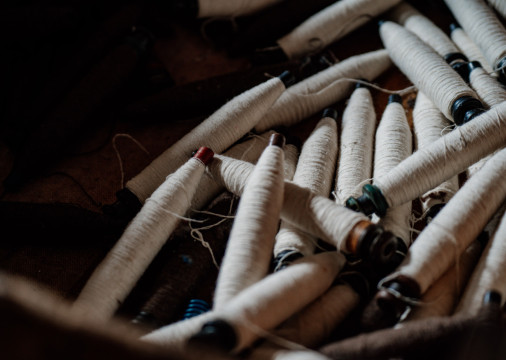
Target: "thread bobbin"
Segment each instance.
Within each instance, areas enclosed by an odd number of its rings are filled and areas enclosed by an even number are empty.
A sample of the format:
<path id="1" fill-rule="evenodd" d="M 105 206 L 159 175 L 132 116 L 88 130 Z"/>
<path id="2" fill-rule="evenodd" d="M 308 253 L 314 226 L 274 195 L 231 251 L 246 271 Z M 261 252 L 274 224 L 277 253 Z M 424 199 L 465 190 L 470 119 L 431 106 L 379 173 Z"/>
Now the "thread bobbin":
<path id="1" fill-rule="evenodd" d="M 501 82 L 501 83 L 506 84 L 506 57 L 504 57 L 498 62 L 496 66 L 496 70 L 499 76 L 500 77 L 498 77 Z"/>
<path id="2" fill-rule="evenodd" d="M 378 306 L 385 315 L 392 318 L 399 319 L 401 315 L 405 312 L 409 305 L 403 298 L 415 299 L 419 299 L 421 295 L 421 291 L 417 282 L 411 278 L 403 275 L 399 275 L 393 279 L 383 284 L 383 288 L 376 294 L 374 298 Z"/>
<path id="3" fill-rule="evenodd" d="M 471 96 L 462 96 L 454 101 L 451 108 L 451 113 L 457 125 L 462 125 L 468 122 L 480 114 L 484 113 L 484 105 L 477 99 Z"/>
<path id="4" fill-rule="evenodd" d="M 303 257 L 303 254 L 298 251 L 299 250 L 292 249 L 289 249 L 282 251 L 278 254 L 277 254 L 273 260 L 272 269 L 273 267 L 273 272 L 275 272 L 284 269 L 298 259 Z"/>
<path id="5" fill-rule="evenodd" d="M 459 74 L 466 83 L 469 83 L 469 73 L 467 65 L 469 61 L 467 57 L 463 54 L 459 52 L 452 52 L 444 56 L 444 60 Z"/>
<path id="6" fill-rule="evenodd" d="M 208 347 L 217 348 L 224 351 L 230 351 L 236 347 L 238 339 L 235 329 L 227 322 L 223 320 L 213 320 L 205 323 L 199 332 L 192 336 L 188 341 L 188 345 L 197 347 L 201 346 Z"/>
<path id="7" fill-rule="evenodd" d="M 365 184 L 362 189 L 363 194 L 359 198 L 351 197 L 346 200 L 346 207 L 357 212 L 361 212 L 366 215 L 370 215 L 374 213 L 380 217 L 382 217 L 385 215 L 388 208 L 389 207 L 384 196 L 381 191 L 377 186 L 369 184 Z"/>

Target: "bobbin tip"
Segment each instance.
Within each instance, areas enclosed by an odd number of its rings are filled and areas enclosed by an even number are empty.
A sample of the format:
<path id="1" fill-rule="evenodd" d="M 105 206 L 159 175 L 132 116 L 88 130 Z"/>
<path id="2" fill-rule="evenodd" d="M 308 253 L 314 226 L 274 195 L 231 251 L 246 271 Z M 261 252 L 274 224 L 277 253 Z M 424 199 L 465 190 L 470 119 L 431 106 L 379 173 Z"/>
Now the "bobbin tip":
<path id="1" fill-rule="evenodd" d="M 368 82 L 368 80 L 364 78 L 360 78 L 358 82 L 356 82 L 355 87 L 355 89 L 363 88 L 367 88 L 367 85 L 362 82 Z"/>
<path id="2" fill-rule="evenodd" d="M 502 300 L 502 298 L 501 293 L 495 290 L 489 290 L 484 294 L 483 303 L 484 304 L 501 304 Z"/>
<path id="3" fill-rule="evenodd" d="M 381 27 L 386 21 L 385 19 L 382 19 L 378 20 L 377 25 L 378 23 L 378 27 Z"/>
<path id="4" fill-rule="evenodd" d="M 482 68 L 482 64 L 478 61 L 472 61 L 468 63 L 468 67 L 469 73 L 470 73 L 477 68 Z"/>
<path id="5" fill-rule="evenodd" d="M 403 104 L 402 103 L 402 97 L 398 94 L 391 94 L 388 99 L 388 104 L 395 103 Z"/>
<path id="6" fill-rule="evenodd" d="M 192 158 L 195 158 L 199 160 L 205 165 L 207 165 L 213 158 L 214 157 L 214 153 L 210 148 L 206 147 L 200 147 L 195 153 Z"/>
<path id="7" fill-rule="evenodd" d="M 287 70 L 278 76 L 278 77 L 283 83 L 285 86 L 287 88 L 294 84 L 295 84 L 296 80 L 295 76 L 289 71 Z"/>
<path id="8" fill-rule="evenodd" d="M 457 23 L 451 23 L 449 27 L 450 31 L 451 32 L 452 32 L 457 29 L 461 28 L 459 24 Z"/>
<path id="9" fill-rule="evenodd" d="M 451 108 L 451 113 L 454 120 L 457 125 L 461 125 L 469 121 L 473 118 L 482 113 L 484 108 L 483 104 L 477 99 L 473 97 L 469 96 L 463 96 L 455 100 Z"/>
<path id="10" fill-rule="evenodd" d="M 203 346 L 217 348 L 224 351 L 230 351 L 235 348 L 237 341 L 237 336 L 232 326 L 223 320 L 216 320 L 205 323 L 200 331 L 188 339 L 188 344 L 192 346 Z"/>
<path id="11" fill-rule="evenodd" d="M 287 267 L 291 264 L 298 259 L 303 257 L 303 254 L 296 250 L 288 249 L 290 250 L 285 250 L 276 255 L 274 259 L 272 264 L 273 272 L 276 272 L 281 270 Z"/>
<path id="12" fill-rule="evenodd" d="M 495 67 L 496 70 L 494 71 L 497 71 L 499 79 L 502 82 L 500 83 L 506 84 L 506 56 L 499 61 Z"/>
<path id="13" fill-rule="evenodd" d="M 389 207 L 381 191 L 377 186 L 369 184 L 365 184 L 362 189 L 363 194 L 357 198 L 351 197 L 347 199 L 346 203 L 346 207 L 352 210 L 357 212 L 361 212 L 366 215 L 370 215 L 373 213 L 381 217 L 385 215 L 388 208 Z"/>
<path id="14" fill-rule="evenodd" d="M 285 145 L 285 138 L 282 134 L 278 133 L 274 133 L 276 134 L 272 134 L 269 141 L 269 145 L 277 146 L 281 148 Z"/>
<path id="15" fill-rule="evenodd" d="M 374 264 L 379 267 L 388 266 L 392 261 L 398 247 L 398 239 L 390 232 L 385 230 L 379 225 L 372 223 L 364 229 L 358 241 L 358 253 L 360 257 L 370 260 Z"/>
<path id="16" fill-rule="evenodd" d="M 402 315 L 409 305 L 401 297 L 413 299 L 417 299 L 420 297 L 421 293 L 419 285 L 412 279 L 403 275 L 398 275 L 396 278 L 384 284 L 384 288 L 379 291 L 375 296 L 375 300 L 378 306 L 382 311 L 395 317 L 398 319 Z M 396 296 L 393 294 L 398 294 L 401 296 Z"/>
<path id="17" fill-rule="evenodd" d="M 335 120 L 337 120 L 338 116 L 338 111 L 333 108 L 325 108 L 322 114 L 322 118 L 331 118 Z"/>

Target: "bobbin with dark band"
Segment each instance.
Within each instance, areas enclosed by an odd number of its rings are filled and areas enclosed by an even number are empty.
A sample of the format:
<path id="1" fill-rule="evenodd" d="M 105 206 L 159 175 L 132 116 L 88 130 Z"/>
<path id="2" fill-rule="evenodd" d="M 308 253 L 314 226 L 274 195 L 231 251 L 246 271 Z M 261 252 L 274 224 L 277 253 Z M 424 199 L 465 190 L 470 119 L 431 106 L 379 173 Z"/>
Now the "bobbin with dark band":
<path id="1" fill-rule="evenodd" d="M 283 148 L 285 144 L 285 138 L 282 134 L 276 133 L 274 134 L 272 134 L 269 140 L 269 145 L 276 146 Z"/>
<path id="2" fill-rule="evenodd" d="M 388 98 L 388 104 L 394 103 L 398 103 L 402 104 L 402 97 L 398 94 L 391 94 Z"/>
<path id="3" fill-rule="evenodd" d="M 338 114 L 337 110 L 336 110 L 333 108 L 325 108 L 322 114 L 322 118 L 329 117 L 335 120 L 337 120 Z"/>
<path id="4" fill-rule="evenodd" d="M 191 337 L 188 341 L 188 346 L 200 346 L 216 348 L 228 352 L 235 348 L 237 344 L 237 335 L 235 329 L 227 322 L 223 320 L 213 320 L 215 321 L 210 321 L 204 324 L 201 330 L 196 334 Z"/>
<path id="5" fill-rule="evenodd" d="M 378 306 L 386 315 L 396 319 L 399 319 L 406 309 L 408 308 L 409 304 L 401 298 L 401 296 L 407 298 L 415 300 L 420 298 L 421 294 L 419 285 L 412 279 L 406 276 L 400 275 L 394 279 L 384 283 L 383 288 L 376 294 L 374 298 Z M 393 295 L 398 293 L 400 296 Z"/>
<path id="6" fill-rule="evenodd" d="M 469 82 L 469 74 L 468 70 L 467 65 L 469 61 L 467 57 L 464 54 L 460 53 L 450 53 L 446 55 L 445 54 L 444 59 L 468 84 Z"/>
<path id="7" fill-rule="evenodd" d="M 351 197 L 347 199 L 346 203 L 346 207 L 355 211 L 364 213 L 366 215 L 370 215 L 374 213 L 381 217 L 385 215 L 388 208 L 389 207 L 381 191 L 377 186 L 369 184 L 365 184 L 362 189 L 363 194 L 357 198 Z"/>
<path id="8" fill-rule="evenodd" d="M 477 99 L 473 97 L 469 96 L 464 96 L 459 98 L 452 104 L 451 111 L 453 117 L 457 125 L 461 125 L 467 123 L 475 117 L 483 113 L 484 113 L 484 105 Z"/>
<path id="9" fill-rule="evenodd" d="M 273 267 L 273 272 L 275 272 L 281 270 L 285 268 L 298 259 L 303 257 L 303 254 L 296 250 L 292 250 L 288 249 L 278 253 L 273 260 L 272 269 Z"/>
<path id="10" fill-rule="evenodd" d="M 499 81 L 500 79 L 501 83 L 506 84 L 506 57 L 504 58 L 503 58 L 497 63 L 496 67 L 496 71 L 497 71 L 499 75 Z"/>

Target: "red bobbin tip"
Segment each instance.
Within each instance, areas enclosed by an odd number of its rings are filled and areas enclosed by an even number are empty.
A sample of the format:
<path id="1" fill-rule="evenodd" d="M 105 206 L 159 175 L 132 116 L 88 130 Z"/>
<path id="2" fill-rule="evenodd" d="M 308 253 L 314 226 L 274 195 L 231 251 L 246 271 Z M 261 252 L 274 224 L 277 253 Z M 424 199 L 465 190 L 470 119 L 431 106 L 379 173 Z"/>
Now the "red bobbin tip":
<path id="1" fill-rule="evenodd" d="M 269 141 L 269 145 L 272 145 L 277 146 L 283 148 L 283 147 L 285 144 L 285 138 L 282 134 L 278 133 L 273 133 L 275 134 L 272 134 Z"/>
<path id="2" fill-rule="evenodd" d="M 193 157 L 199 160 L 205 165 L 206 165 L 213 159 L 214 155 L 214 153 L 210 148 L 206 147 L 200 147 L 197 151 Z"/>

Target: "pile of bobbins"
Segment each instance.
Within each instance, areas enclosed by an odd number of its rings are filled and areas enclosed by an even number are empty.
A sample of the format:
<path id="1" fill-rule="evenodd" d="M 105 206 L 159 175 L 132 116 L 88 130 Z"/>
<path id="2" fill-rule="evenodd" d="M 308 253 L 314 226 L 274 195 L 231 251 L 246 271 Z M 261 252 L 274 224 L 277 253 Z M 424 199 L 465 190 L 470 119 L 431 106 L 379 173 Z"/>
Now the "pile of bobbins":
<path id="1" fill-rule="evenodd" d="M 121 289 L 121 296 L 102 296 L 114 286 L 115 280 L 98 287 L 96 293 L 79 298 L 74 310 L 77 314 L 98 312 L 97 321 L 109 321 L 115 312 L 117 318 L 136 316 L 164 277 L 155 272 L 163 268 L 161 263 L 170 251 L 176 252 L 181 241 L 193 241 L 188 234 L 197 226 L 194 221 L 203 216 L 189 209 L 194 188 L 202 176 L 229 190 L 228 196 L 220 198 L 206 208 L 212 212 L 223 211 L 222 215 L 236 218 L 227 220 L 227 227 L 223 232 L 207 235 L 206 229 L 201 231 L 204 241 L 210 237 L 219 237 L 221 253 L 215 254 L 221 269 L 212 269 L 209 252 L 197 259 L 206 263 L 190 271 L 208 271 L 213 273 L 191 278 L 198 278 L 203 287 L 183 294 L 174 289 L 165 295 L 185 297 L 180 303 L 190 304 L 186 312 L 182 309 L 169 320 L 148 322 L 141 315 L 135 323 L 143 330 L 142 342 L 176 352 L 204 346 L 213 354 L 217 350 L 224 359 L 240 354 L 252 358 L 280 358 L 294 356 L 305 358 L 339 358 L 339 341 L 357 339 L 359 345 L 342 352 L 351 358 L 365 347 L 371 348 L 376 340 L 367 338 L 364 332 L 395 326 L 413 332 L 413 338 L 430 331 L 431 326 L 439 328 L 444 339 L 454 336 L 469 339 L 470 334 L 460 329 L 497 327 L 495 336 L 505 336 L 504 325 L 498 324 L 506 294 L 506 265 L 501 258 L 487 255 L 504 252 L 506 221 L 502 204 L 506 199 L 506 189 L 500 182 L 504 174 L 506 135 L 499 129 L 506 126 L 506 93 L 494 74 L 487 73 L 482 66 L 471 58 L 467 67 L 470 76 L 481 77 L 480 87 L 475 79 L 461 79 L 435 50 L 423 66 L 429 68 L 433 58 L 442 78 L 453 80 L 459 94 L 452 94 L 452 88 L 440 88 L 416 72 L 405 71 L 407 78 L 396 82 L 405 86 L 415 83 L 418 87 L 417 110 L 413 110 L 416 92 L 390 96 L 387 106 L 385 93 L 367 85 L 375 79 L 361 79 L 354 91 L 353 78 L 345 100 L 338 100 L 331 109 L 312 109 L 300 119 L 291 119 L 289 128 L 278 129 L 268 145 L 266 133 L 251 135 L 266 151 L 254 150 L 259 154 L 243 164 L 240 153 L 228 163 L 227 150 L 233 149 L 228 142 L 217 156 L 197 154 L 199 170 L 198 178 L 186 183 L 193 188 L 177 194 L 184 197 L 185 204 L 173 207 L 170 199 L 161 204 L 157 203 L 156 192 L 147 191 L 137 203 L 140 216 L 126 227 L 124 237 L 129 237 L 128 233 L 150 210 L 150 206 L 160 205 L 155 222 L 172 221 L 180 225 L 171 225 L 165 237 L 172 241 L 162 248 L 165 239 L 157 240 L 156 251 L 160 251 L 160 257 L 130 248 L 114 271 L 118 272 L 137 256 L 144 257 L 142 270 L 136 269 L 127 289 Z M 409 139 L 401 145 L 391 143 L 387 151 L 397 151 L 400 158 L 381 173 L 380 181 L 375 182 L 380 170 L 374 170 L 374 146 L 369 144 L 364 148 L 358 141 L 355 162 L 367 175 L 348 184 L 345 194 L 341 194 L 338 181 L 347 177 L 338 173 L 340 154 L 354 151 L 350 144 L 344 152 L 339 148 L 348 138 L 341 138 L 343 116 L 349 104 L 355 107 L 353 91 L 370 93 L 362 101 L 365 122 L 370 116 L 375 126 L 393 121 Z M 432 164 L 425 179 L 415 177 L 406 183 L 401 180 L 388 178 L 398 164 L 409 161 L 412 152 L 439 159 L 454 158 L 457 165 L 438 173 L 438 164 Z M 298 236 L 307 238 L 310 243 L 303 245 L 304 251 L 299 251 L 296 245 L 277 245 L 275 236 L 281 220 Z M 418 345 L 414 342 L 406 349 L 407 340 L 385 331 L 382 342 L 399 345 L 399 354 L 387 353 L 389 357 L 411 353 Z M 311 171 L 316 178 L 317 167 L 327 170 L 324 193 L 310 187 Z M 290 82 L 282 78 L 283 83 L 269 101 L 275 104 L 277 97 L 297 95 L 296 91 L 291 92 Z M 282 206 L 287 190 L 291 196 L 308 199 L 307 204 L 287 209 Z M 417 135 L 416 126 L 434 127 L 431 135 L 440 147 L 423 143 L 422 130 Z M 394 209 L 407 211 L 398 222 L 392 217 L 393 225 L 385 226 L 383 218 Z M 397 70 L 388 69 L 379 79 L 380 86 L 392 90 L 392 82 L 387 77 Z M 99 262 L 94 262 L 71 297 L 77 295 Z M 482 147 L 473 132 L 497 136 Z M 276 246 L 283 247 L 283 267 L 270 263 L 280 254 L 273 252 Z M 386 12 L 381 37 L 386 38 L 389 29 L 400 25 L 390 23 Z M 313 156 L 318 163 L 311 169 L 310 165 L 296 163 L 301 158 L 309 162 L 311 150 L 320 156 Z M 175 180 L 176 171 L 170 174 L 161 173 L 158 180 L 169 184 Z M 408 164 L 415 174 L 424 174 L 423 162 Z M 101 314 L 98 305 L 89 297 L 111 302 Z M 424 264 L 430 264 L 431 257 L 437 258 L 437 270 L 424 271 Z M 402 70 L 415 60 L 409 59 L 408 63 L 398 64 L 396 55 L 391 55 L 392 63 Z M 214 173 L 219 167 L 216 162 L 229 164 L 226 175 Z M 434 117 L 435 124 L 417 122 L 416 116 Z M 291 134 L 300 135 L 302 142 L 297 149 L 291 138 Z M 415 312 L 429 307 L 430 321 Z M 312 271 L 321 279 L 330 272 L 331 276 L 319 282 L 310 280 Z M 322 139 L 314 139 L 322 129 L 324 119 L 327 133 Z M 337 217 L 328 219 L 318 211 L 324 208 Z M 275 293 L 275 288 L 282 288 L 292 299 L 284 299 L 282 294 Z M 234 135 L 234 145 L 245 143 L 248 139 L 236 140 L 242 133 Z M 403 185 L 415 188 L 396 199 L 397 194 L 404 192 Z M 236 182 L 240 190 L 234 192 L 227 181 Z M 456 347 L 454 339 L 443 343 L 451 349 Z M 191 154 L 183 153 L 177 162 L 190 159 Z M 453 218 L 457 210 L 462 210 L 461 222 Z M 437 187 L 451 180 L 454 188 Z M 333 236 L 332 222 L 342 233 Z M 326 146 L 332 161 L 325 164 Z M 320 303 L 328 305 L 328 312 L 317 308 Z M 297 221 L 297 216 L 310 217 L 311 221 Z M 486 346 L 485 339 L 472 339 L 482 346 Z M 408 127 L 414 132 L 414 142 L 412 146 Z M 343 305 L 331 308 L 329 299 Z M 421 56 L 431 48 L 427 47 L 418 49 Z M 395 51 L 387 41 L 383 40 L 388 51 Z M 397 109 L 395 116 L 385 109 L 392 107 Z M 445 257 L 438 253 L 438 246 L 445 249 Z M 298 344 L 317 351 L 300 350 Z M 310 289 L 299 298 L 295 295 L 305 289 Z M 156 277 L 157 284 L 149 283 L 149 277 Z M 439 76 L 432 74 L 426 77 L 435 81 Z M 415 265 L 419 256 L 429 256 Z M 306 177 L 292 176 L 306 171 Z M 295 210 L 305 212 L 295 215 L 289 213 Z M 224 117 L 230 116 L 227 109 L 222 111 Z M 139 236 L 150 236 L 148 229 Z M 185 136 L 170 140 L 173 144 Z M 141 246 L 142 242 L 135 242 L 130 246 Z M 249 146 L 243 146 L 245 152 L 252 150 Z M 240 264 L 230 264 L 231 257 Z M 389 136 L 381 133 L 376 139 L 377 144 L 381 136 Z M 206 300 L 193 299 L 193 294 Z M 298 159 L 298 150 L 305 155 Z M 391 186 L 385 191 L 381 184 Z M 324 141 L 336 141 L 331 146 Z M 470 278 L 471 288 L 465 288 Z M 256 296 L 261 306 L 255 306 Z M 361 127 L 354 132 L 367 131 Z M 128 277 L 128 270 L 120 275 Z M 228 287 L 228 294 L 220 293 Z M 203 147 L 207 140 L 202 135 Z M 413 206 L 401 207 L 408 202 Z M 105 264 L 98 269 L 108 269 Z M 278 277 L 282 283 L 275 285 Z M 393 116 L 387 120 L 381 116 Z M 207 167 L 205 175 L 201 167 Z M 411 183 L 420 180 L 420 185 Z M 283 342 L 280 338 L 294 342 Z M 185 276 L 182 269 L 179 276 Z M 342 342 L 343 349 L 348 343 Z"/>

